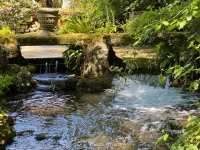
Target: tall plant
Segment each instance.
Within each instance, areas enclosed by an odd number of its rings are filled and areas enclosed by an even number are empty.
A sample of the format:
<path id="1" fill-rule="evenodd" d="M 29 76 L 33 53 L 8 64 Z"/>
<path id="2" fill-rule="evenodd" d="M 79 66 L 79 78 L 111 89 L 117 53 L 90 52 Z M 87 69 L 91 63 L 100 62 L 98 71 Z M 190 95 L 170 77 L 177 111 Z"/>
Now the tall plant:
<path id="1" fill-rule="evenodd" d="M 105 0 L 105 3 L 102 2 L 104 1 L 90 0 L 82 0 L 78 1 L 73 1 L 72 3 L 72 7 L 75 12 L 77 12 L 76 14 L 72 15 L 67 18 L 65 23 L 63 27 L 59 30 L 59 33 L 89 33 L 110 32 L 114 32 L 116 31 L 116 27 L 115 23 L 114 14 L 112 10 L 111 11 L 110 6 L 107 1 L 108 0 Z"/>
<path id="2" fill-rule="evenodd" d="M 63 55 L 64 63 L 69 70 L 78 71 L 76 72 L 83 73 L 81 72 L 83 68 L 81 68 L 83 61 L 84 54 L 83 50 L 83 46 L 80 44 L 76 44 L 78 45 L 70 45 L 67 50 L 63 52 Z"/>

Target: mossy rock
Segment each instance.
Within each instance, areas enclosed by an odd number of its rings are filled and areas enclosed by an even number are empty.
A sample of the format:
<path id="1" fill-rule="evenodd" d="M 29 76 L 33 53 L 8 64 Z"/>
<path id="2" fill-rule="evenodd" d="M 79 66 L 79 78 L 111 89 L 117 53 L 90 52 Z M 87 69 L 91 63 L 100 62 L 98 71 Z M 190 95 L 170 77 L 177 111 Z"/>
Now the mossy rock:
<path id="1" fill-rule="evenodd" d="M 77 84 L 79 79 L 79 77 L 70 77 L 65 83 L 66 89 L 71 91 L 75 91 L 76 89 Z"/>
<path id="2" fill-rule="evenodd" d="M 11 143 L 14 140 L 12 139 L 16 136 L 16 132 L 13 129 L 14 121 L 12 117 L 7 115 L 8 114 L 0 114 L 0 149 L 5 149 L 5 147 L 6 145 Z"/>
<path id="3" fill-rule="evenodd" d="M 12 66 L 11 64 L 11 69 L 9 73 L 13 78 L 13 85 L 11 86 L 11 90 L 15 92 L 15 91 L 24 93 L 25 92 L 29 91 L 37 85 L 37 81 L 33 78 L 32 77 L 31 73 L 33 73 L 35 69 L 35 67 L 31 65 L 23 66 L 21 66 L 14 64 Z"/>
<path id="4" fill-rule="evenodd" d="M 103 76 L 96 77 L 92 76 L 80 78 L 77 84 L 76 89 L 78 91 L 92 91 L 96 92 L 98 91 L 102 91 L 106 89 L 110 89 L 112 86 L 112 81 L 113 75 L 101 75 Z"/>

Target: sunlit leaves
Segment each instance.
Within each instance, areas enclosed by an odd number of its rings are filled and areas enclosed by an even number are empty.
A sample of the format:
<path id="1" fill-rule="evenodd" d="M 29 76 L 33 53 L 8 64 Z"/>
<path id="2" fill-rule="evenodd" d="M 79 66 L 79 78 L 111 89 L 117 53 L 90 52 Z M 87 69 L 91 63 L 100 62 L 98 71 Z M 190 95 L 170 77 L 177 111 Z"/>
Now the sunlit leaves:
<path id="1" fill-rule="evenodd" d="M 179 29 L 185 28 L 183 27 L 186 25 L 186 21 L 185 20 L 179 23 Z"/>
<path id="2" fill-rule="evenodd" d="M 4 76 L 0 75 L 0 96 L 5 92 L 3 90 L 9 87 L 12 83 L 11 80 L 12 82 L 12 77 L 8 76 Z"/>
<path id="3" fill-rule="evenodd" d="M 182 129 L 182 133 L 177 140 L 177 141 L 174 142 L 170 148 L 170 150 L 198 150 L 198 146 L 200 143 L 200 118 L 196 118 L 196 117 L 189 116 L 187 120 L 188 122 Z M 162 141 L 166 141 L 169 137 L 169 134 L 164 132 L 164 129 L 161 131 L 165 134 L 163 135 L 157 139 L 156 145 Z"/>
<path id="4" fill-rule="evenodd" d="M 195 92 L 199 87 L 199 85 L 200 81 L 198 80 L 194 80 L 196 81 L 191 82 L 189 87 L 187 89 L 193 92 Z"/>
<path id="5" fill-rule="evenodd" d="M 156 33 L 157 32 L 161 29 L 161 25 L 156 25 L 155 28 Z"/>
<path id="6" fill-rule="evenodd" d="M 166 77 L 162 75 L 159 75 L 159 83 L 162 84 L 166 79 Z"/>
<path id="7" fill-rule="evenodd" d="M 162 141 L 162 140 L 166 141 L 168 139 L 169 135 L 167 132 L 166 134 L 163 128 L 162 132 L 165 133 L 164 135 L 158 138 L 155 144 L 156 145 Z"/>
<path id="8" fill-rule="evenodd" d="M 187 21 L 190 21 L 192 18 L 192 16 L 190 15 L 188 16 L 187 17 Z"/>
<path id="9" fill-rule="evenodd" d="M 200 118 L 197 118 L 189 116 L 187 120 L 188 121 L 187 126 L 186 124 L 183 128 L 183 132 L 180 136 L 178 140 L 171 146 L 171 150 L 183 149 L 184 150 L 186 149 L 191 150 L 198 150 L 198 146 L 200 143 Z"/>
<path id="10" fill-rule="evenodd" d="M 167 29 L 169 31 L 176 29 L 178 25 L 177 21 L 179 20 L 176 19 L 172 22 L 171 22 Z"/>
<path id="11" fill-rule="evenodd" d="M 169 22 L 167 21 L 163 21 L 162 24 L 165 24 L 163 25 L 168 26 L 169 24 Z"/>

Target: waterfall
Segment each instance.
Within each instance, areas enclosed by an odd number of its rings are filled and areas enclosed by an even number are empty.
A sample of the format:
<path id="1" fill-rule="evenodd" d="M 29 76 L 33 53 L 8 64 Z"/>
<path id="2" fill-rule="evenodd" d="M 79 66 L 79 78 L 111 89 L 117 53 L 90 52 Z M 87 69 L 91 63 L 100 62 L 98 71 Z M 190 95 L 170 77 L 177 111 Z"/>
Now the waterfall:
<path id="1" fill-rule="evenodd" d="M 135 62 L 136 68 L 137 69 L 139 69 L 137 62 Z"/>
<path id="2" fill-rule="evenodd" d="M 58 63 L 58 61 L 56 61 L 55 64 L 55 73 L 57 73 Z"/>
<path id="3" fill-rule="evenodd" d="M 45 65 L 45 73 L 48 73 L 48 62 L 46 62 Z"/>

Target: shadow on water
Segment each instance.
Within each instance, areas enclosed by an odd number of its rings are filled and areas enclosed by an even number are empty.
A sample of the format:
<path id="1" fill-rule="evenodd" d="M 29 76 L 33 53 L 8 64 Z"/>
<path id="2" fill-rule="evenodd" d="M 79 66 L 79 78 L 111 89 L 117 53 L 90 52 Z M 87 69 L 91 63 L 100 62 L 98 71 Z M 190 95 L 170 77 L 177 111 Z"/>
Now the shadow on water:
<path id="1" fill-rule="evenodd" d="M 82 150 L 80 149 L 94 150 L 98 149 L 105 150 L 125 149 L 128 150 L 143 149 L 148 150 L 159 149 L 169 149 L 168 145 L 161 145 L 155 146 L 154 144 L 156 140 L 160 135 L 162 128 L 167 128 L 174 133 L 178 132 L 179 127 L 183 124 L 188 115 L 191 115 L 199 112 L 195 104 L 199 100 L 198 96 L 187 93 L 179 93 L 177 89 L 165 87 L 165 88 L 159 86 L 157 76 L 139 75 L 141 76 L 134 76 L 126 77 L 126 83 L 124 78 L 118 77 L 112 80 L 115 88 L 99 93 L 80 93 L 67 91 L 65 92 L 48 92 L 37 90 L 31 93 L 22 99 L 16 109 L 11 114 L 15 120 L 15 128 L 17 135 L 11 145 L 7 146 L 7 150 L 11 150 L 15 149 L 20 150 L 30 149 L 37 150 L 50 150 L 54 149 L 65 150 Z M 10 107 L 14 106 L 17 102 L 17 97 L 10 99 Z M 174 124 L 175 129 L 168 126 L 169 123 Z"/>

